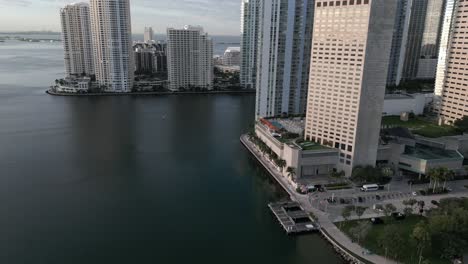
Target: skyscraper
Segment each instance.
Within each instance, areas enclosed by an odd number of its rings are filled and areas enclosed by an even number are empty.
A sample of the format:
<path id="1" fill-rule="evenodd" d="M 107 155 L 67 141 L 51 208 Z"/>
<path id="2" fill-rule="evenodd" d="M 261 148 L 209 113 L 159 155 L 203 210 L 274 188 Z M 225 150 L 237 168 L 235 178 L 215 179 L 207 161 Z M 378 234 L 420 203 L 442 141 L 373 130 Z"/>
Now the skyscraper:
<path id="1" fill-rule="evenodd" d="M 256 98 L 256 117 L 263 117 L 276 116 L 284 113 L 291 114 L 305 114 L 310 58 L 312 31 L 313 27 L 314 5 L 315 1 L 311 0 L 262 0 L 259 5 L 258 46 L 256 84 L 257 93 Z"/>
<path id="2" fill-rule="evenodd" d="M 211 90 L 213 87 L 213 44 L 207 33 L 204 32 L 202 27 L 186 26 L 182 29 L 167 28 L 167 53 L 168 67 L 169 89 L 176 91 L 181 88 L 185 89 L 196 88 L 207 89 Z"/>
<path id="3" fill-rule="evenodd" d="M 78 3 L 72 4 L 66 6 L 60 10 L 62 31 L 62 40 L 64 48 L 64 55 L 66 72 L 67 76 L 78 75 L 94 75 L 94 68 L 92 48 L 92 41 L 90 20 L 89 5 L 85 3 Z"/>
<path id="4" fill-rule="evenodd" d="M 447 70 L 447 66 L 449 55 L 448 53 L 450 49 L 451 41 L 451 36 L 453 29 L 453 24 L 456 4 L 457 0 L 447 0 L 446 8 L 444 17 L 440 43 L 438 63 L 437 68 L 436 77 L 434 97 L 434 109 L 437 113 L 440 110 L 445 81 Z"/>
<path id="5" fill-rule="evenodd" d="M 448 36 L 447 53 L 446 51 L 445 70 L 442 63 L 440 69 L 444 76 L 438 76 L 437 83 L 443 83 L 441 91 L 436 91 L 436 95 L 441 92 L 441 107 L 439 111 L 440 118 L 446 123 L 450 124 L 457 120 L 462 118 L 468 114 L 468 80 L 466 77 L 468 74 L 468 54 L 466 45 L 464 40 L 468 39 L 468 31 L 466 26 L 468 23 L 468 18 L 466 15 L 468 12 L 468 6 L 466 1 L 454 1 L 454 7 L 452 11 L 453 17 L 449 9 L 446 14 L 445 21 L 452 20 L 450 28 L 453 31 Z M 450 27 L 446 23 L 446 28 Z"/>
<path id="6" fill-rule="evenodd" d="M 90 3 L 92 33 L 93 35 L 93 44 L 96 79 L 98 83 L 104 91 L 119 92 L 130 92 L 133 86 L 134 76 L 134 58 L 132 45 L 131 21 L 129 0 L 91 0 Z"/>
<path id="7" fill-rule="evenodd" d="M 153 41 L 154 39 L 154 33 L 152 27 L 145 27 L 144 34 L 144 42 L 148 43 L 149 42 Z"/>
<path id="8" fill-rule="evenodd" d="M 258 36 L 259 12 L 260 0 L 243 0 L 241 7 L 241 55 L 240 80 L 242 86 L 250 89 L 254 89 L 256 84 L 257 67 L 258 45 Z"/>
<path id="9" fill-rule="evenodd" d="M 356 165 L 375 165 L 377 154 L 389 58 L 397 4 L 397 0 L 344 0 L 340 1 L 316 0 L 316 8 L 314 20 L 313 46 L 311 58 L 309 92 L 305 135 L 306 139 L 340 150 L 340 161 L 339 168 L 345 171 L 348 176 Z"/>
<path id="10" fill-rule="evenodd" d="M 446 0 L 413 0 L 407 46 L 405 58 L 405 62 L 403 72 L 403 79 L 407 80 L 418 79 L 433 79 L 435 76 L 440 38 L 442 26 L 442 21 L 444 10 Z"/>
<path id="11" fill-rule="evenodd" d="M 397 5 L 393 35 L 392 42 L 388 73 L 387 81 L 387 85 L 399 85 L 403 72 L 403 67 L 405 59 L 406 50 L 406 46 L 408 41 L 408 34 L 410 23 L 410 19 L 411 11 L 413 0 L 398 0 Z"/>

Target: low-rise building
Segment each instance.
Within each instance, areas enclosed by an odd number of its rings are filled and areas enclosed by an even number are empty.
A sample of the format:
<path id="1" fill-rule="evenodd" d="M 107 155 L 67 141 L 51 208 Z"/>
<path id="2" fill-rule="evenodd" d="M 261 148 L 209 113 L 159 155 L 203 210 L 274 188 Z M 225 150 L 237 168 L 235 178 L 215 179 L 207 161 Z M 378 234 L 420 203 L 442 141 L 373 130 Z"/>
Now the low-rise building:
<path id="1" fill-rule="evenodd" d="M 83 93 L 88 91 L 91 86 L 91 79 L 88 77 L 66 77 L 68 78 L 58 80 L 56 81 L 55 86 L 51 87 L 57 92 L 62 93 Z"/>
<path id="2" fill-rule="evenodd" d="M 323 175 L 329 175 L 335 169 L 339 161 L 339 152 L 335 149 L 330 148 L 308 141 L 303 141 L 300 137 L 304 129 L 304 123 L 302 119 L 261 119 L 256 123 L 255 130 L 256 134 L 278 157 L 286 162 L 286 167 L 294 168 L 296 177 L 299 178 Z M 285 177 L 289 176 L 287 170 L 282 170 Z"/>
<path id="3" fill-rule="evenodd" d="M 422 115 L 427 108 L 432 104 L 434 96 L 433 93 L 419 93 L 417 94 L 389 94 L 385 95 L 384 108 L 383 112 L 383 116 L 399 116 L 403 113 L 413 113 L 416 115 Z"/>
<path id="4" fill-rule="evenodd" d="M 377 166 L 388 166 L 405 175 L 426 175 L 431 168 L 445 167 L 460 175 L 467 174 L 463 167 L 464 155 L 468 154 L 468 135 L 448 137 L 433 139 L 413 135 L 408 129 L 399 127 L 382 130 L 377 156 Z M 300 118 L 270 118 L 257 120 L 255 127 L 255 135 L 281 160 L 285 160 L 283 175 L 288 178 L 290 173 L 285 168 L 291 167 L 295 170 L 295 175 L 298 180 L 330 175 L 332 171 L 339 170 L 340 160 L 346 158 L 337 149 L 303 140 L 302 136 L 304 132 L 304 120 Z"/>
<path id="5" fill-rule="evenodd" d="M 388 165 L 394 169 L 403 172 L 403 174 L 414 174 L 423 175 L 427 174 L 430 169 L 440 167 L 445 167 L 459 174 L 464 174 L 463 164 L 464 156 L 459 152 L 459 148 L 445 143 L 437 139 L 431 139 L 419 136 L 413 136 L 408 129 L 399 127 L 384 130 L 382 140 L 378 150 L 377 163 Z"/>

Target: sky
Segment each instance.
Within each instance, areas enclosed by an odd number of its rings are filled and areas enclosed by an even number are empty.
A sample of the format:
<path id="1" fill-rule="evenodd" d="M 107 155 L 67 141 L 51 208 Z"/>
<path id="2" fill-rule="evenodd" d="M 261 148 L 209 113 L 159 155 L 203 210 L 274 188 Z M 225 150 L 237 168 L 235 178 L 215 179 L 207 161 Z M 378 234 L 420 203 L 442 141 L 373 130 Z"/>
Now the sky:
<path id="1" fill-rule="evenodd" d="M 212 35 L 240 35 L 240 8 L 241 0 L 130 0 L 132 19 L 132 33 L 143 33 L 145 26 L 152 26 L 156 33 L 165 33 L 167 27 L 180 28 L 187 24 L 203 26 L 206 32 Z M 51 31 L 60 32 L 59 9 L 67 4 L 75 2 L 86 2 L 86 0 L 0 0 L 0 32 L 23 31 Z"/>

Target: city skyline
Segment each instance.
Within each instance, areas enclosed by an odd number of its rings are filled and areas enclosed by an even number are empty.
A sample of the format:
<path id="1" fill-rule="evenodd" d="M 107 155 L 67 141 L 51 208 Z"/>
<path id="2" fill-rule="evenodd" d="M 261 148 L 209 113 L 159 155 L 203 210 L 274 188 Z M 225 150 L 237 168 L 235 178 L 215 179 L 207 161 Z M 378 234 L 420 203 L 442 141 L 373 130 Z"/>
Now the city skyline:
<path id="1" fill-rule="evenodd" d="M 211 0 L 195 1 L 185 0 L 163 1 L 154 2 L 146 0 L 131 0 L 132 27 L 135 34 L 144 34 L 144 27 L 152 27 L 156 34 L 165 34 L 167 28 L 171 27 L 176 28 L 180 28 L 188 24 L 197 25 L 203 25 L 206 31 L 213 35 L 240 35 L 239 23 L 240 13 L 239 1 L 221 0 Z M 61 32 L 60 20 L 57 15 L 62 7 L 68 4 L 79 2 L 89 3 L 89 1 L 59 0 L 38 0 L 34 1 L 28 0 L 0 0 L 0 32 L 27 31 L 46 31 Z M 220 20 L 224 20 L 222 24 L 218 23 Z M 184 16 L 184 20 L 177 19 Z"/>

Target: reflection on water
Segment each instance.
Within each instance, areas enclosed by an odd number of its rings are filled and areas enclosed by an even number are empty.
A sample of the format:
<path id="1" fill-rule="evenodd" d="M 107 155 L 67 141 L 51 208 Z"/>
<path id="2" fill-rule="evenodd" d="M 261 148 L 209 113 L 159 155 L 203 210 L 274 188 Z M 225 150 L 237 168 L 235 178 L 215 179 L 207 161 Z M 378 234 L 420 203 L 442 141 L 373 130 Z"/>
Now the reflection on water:
<path id="1" fill-rule="evenodd" d="M 0 222 L 0 263 L 245 263 L 341 263 L 330 247 L 316 235 L 297 237 L 287 237 L 267 208 L 267 203 L 281 198 L 284 194 L 239 142 L 239 135 L 249 129 L 254 111 L 254 96 L 183 96 L 82 98 L 52 97 L 43 93 L 45 80 L 57 73 L 59 50 L 52 44 L 48 47 L 30 51 L 32 65 L 45 53 L 50 54 L 50 65 L 37 70 L 45 74 L 33 82 L 30 78 L 13 86 L 10 81 L 25 72 L 27 67 L 6 74 L 4 60 L 0 60 L 0 113 Z M 21 47 L 17 50 L 11 47 L 8 55 L 0 46 L 0 59 L 23 52 Z"/>

